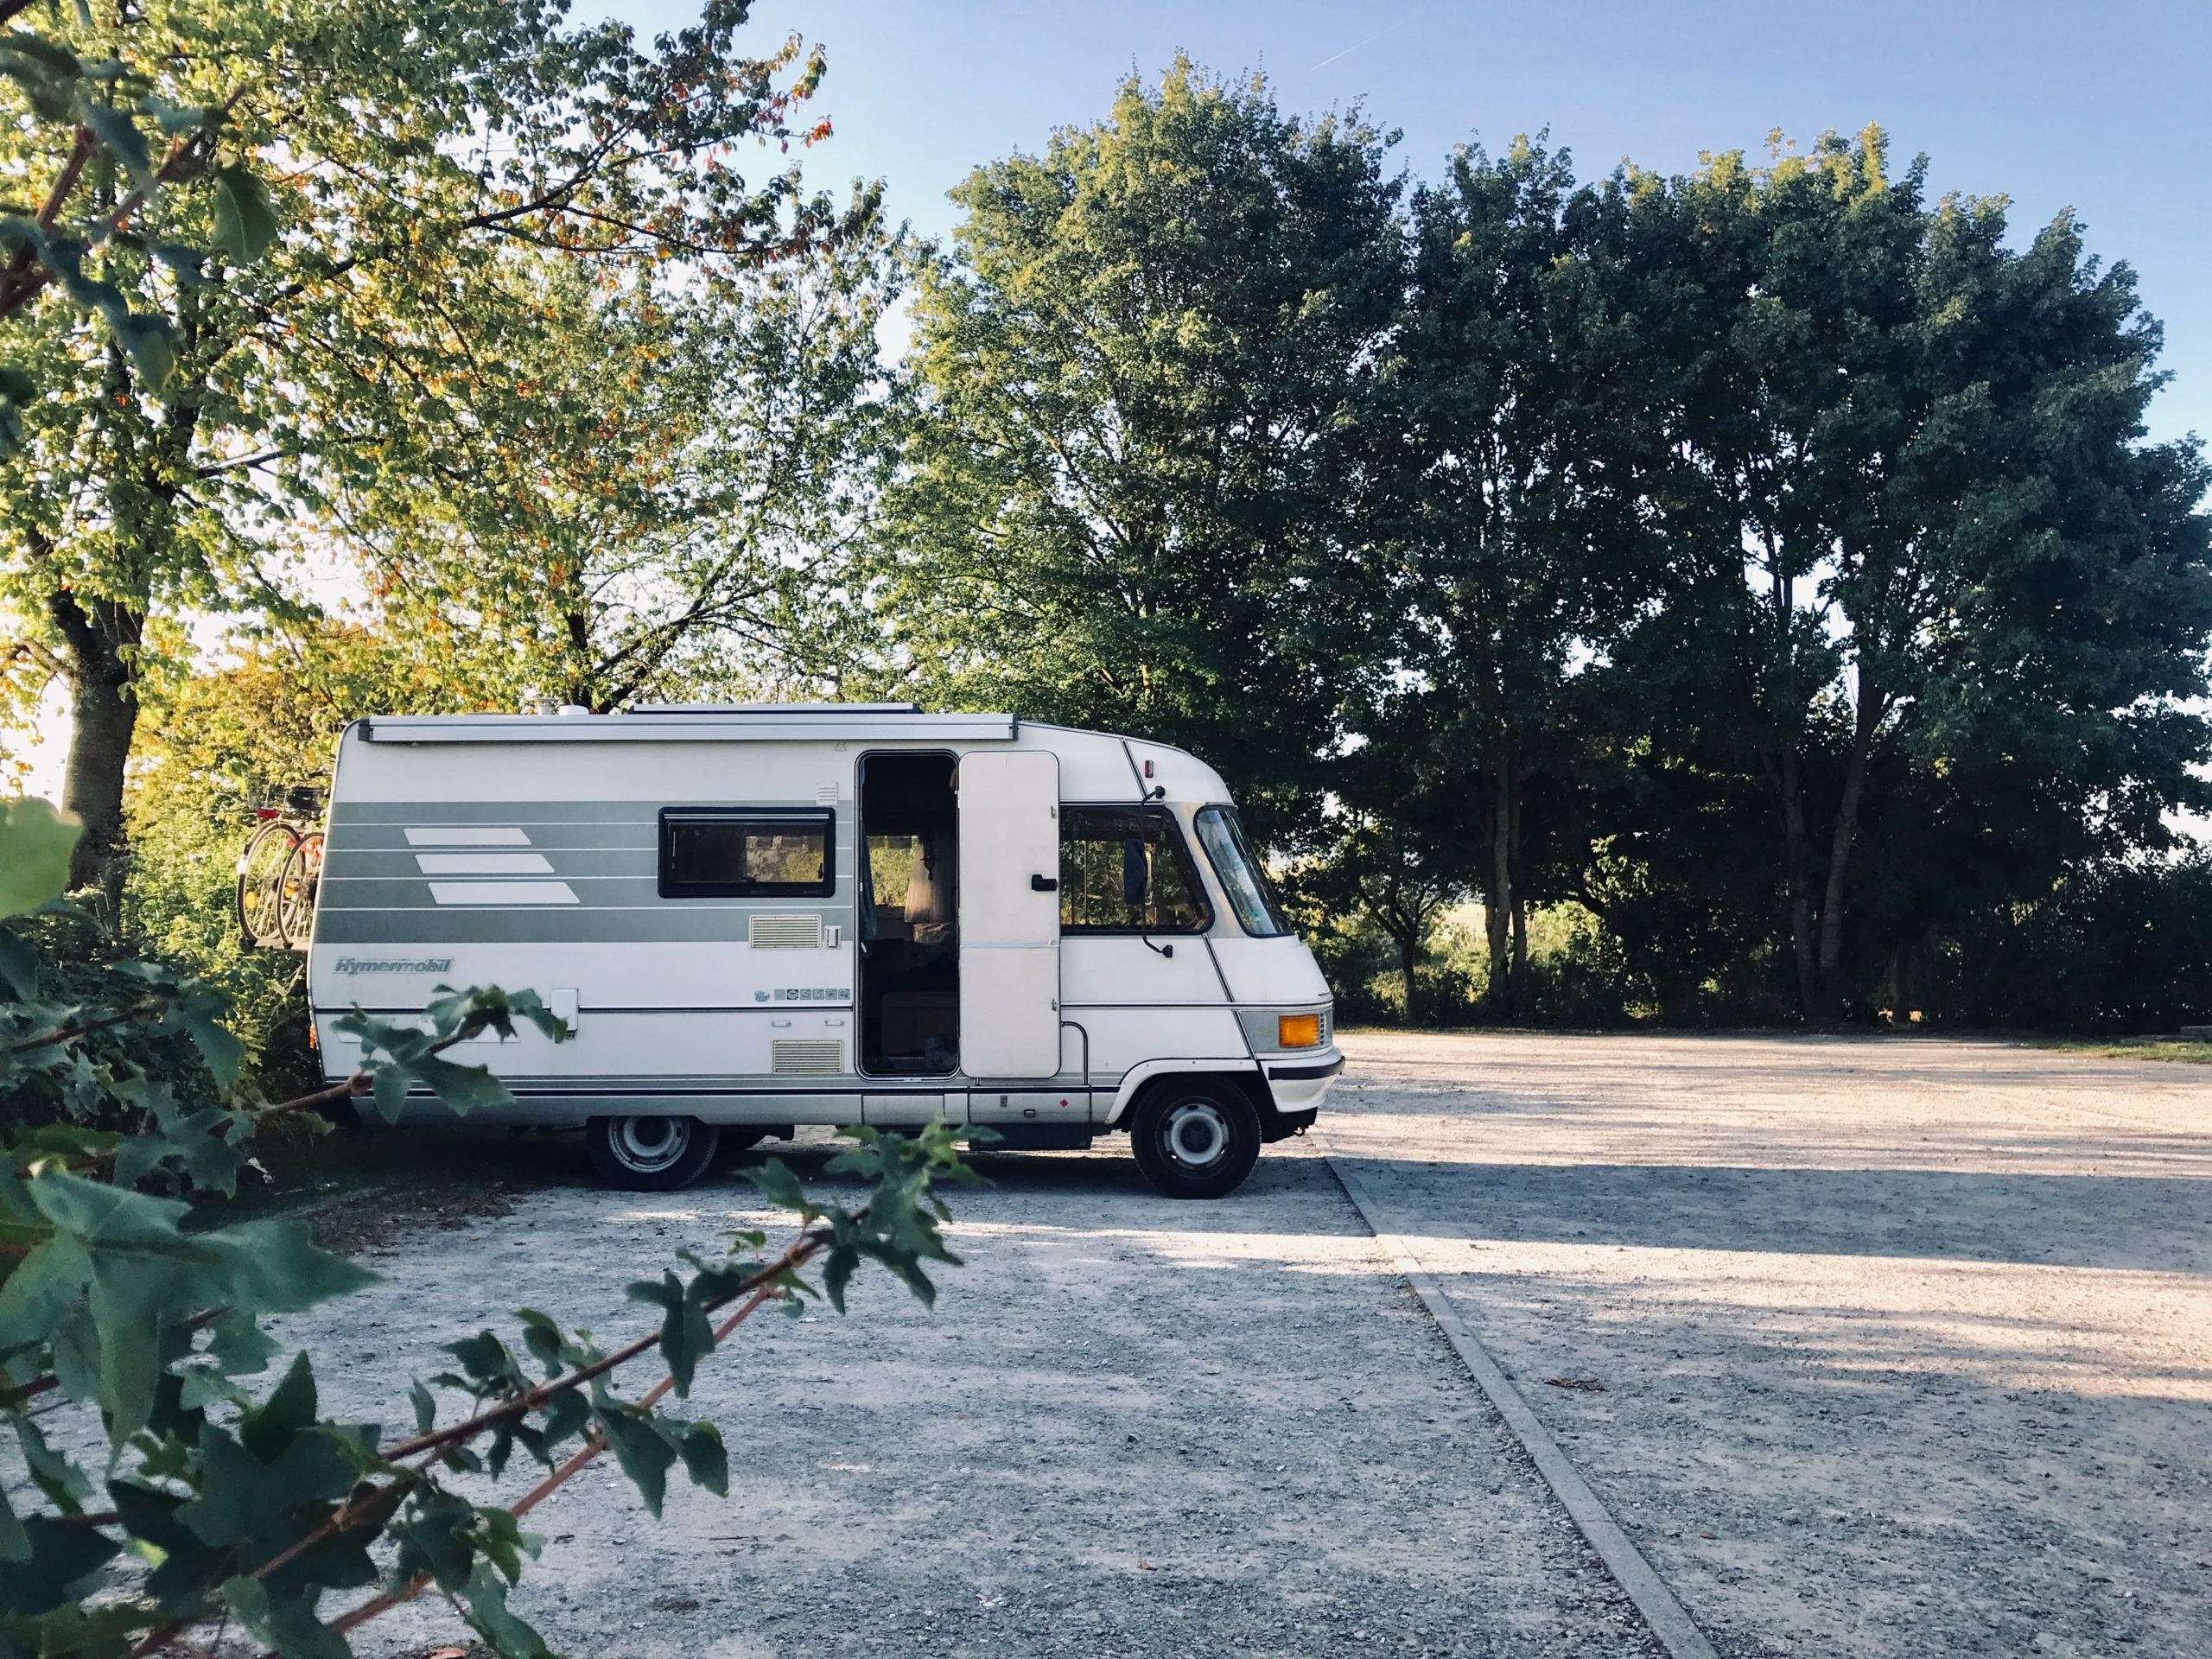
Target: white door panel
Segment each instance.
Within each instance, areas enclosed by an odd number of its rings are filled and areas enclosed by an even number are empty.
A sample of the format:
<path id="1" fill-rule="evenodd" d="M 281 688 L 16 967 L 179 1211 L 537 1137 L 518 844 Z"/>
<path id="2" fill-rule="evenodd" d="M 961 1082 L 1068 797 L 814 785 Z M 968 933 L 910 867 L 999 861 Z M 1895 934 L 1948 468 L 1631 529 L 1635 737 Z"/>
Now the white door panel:
<path id="1" fill-rule="evenodd" d="M 1214 941 L 1217 959 L 1235 999 L 1242 1003 L 1303 1002 L 1326 999 L 1331 993 L 1307 947 L 1295 936 L 1260 938 L 1223 937 Z"/>
<path id="2" fill-rule="evenodd" d="M 1092 1082 L 1103 1099 L 1111 1099 L 1110 1083 L 1136 1065 L 1153 1059 L 1218 1059 L 1232 1065 L 1249 1065 L 1249 1052 L 1234 1011 L 1225 1006 L 1211 1008 L 1135 1008 L 1092 1009 L 1074 1016 L 1083 1021 L 1091 1038 Z"/>
<path id="3" fill-rule="evenodd" d="M 1135 936 L 1077 936 L 1064 938 L 1061 947 L 1062 1001 L 1070 1011 L 1084 1006 L 1139 1003 L 1179 1006 L 1221 1004 L 1224 1001 L 1222 986 L 1208 953 L 1207 941 L 1202 937 L 1155 935 L 1154 943 L 1173 946 L 1173 957 L 1162 957 Z"/>
<path id="4" fill-rule="evenodd" d="M 959 912 L 962 1070 L 981 1079 L 1033 1079 L 1055 1076 L 1060 1058 L 1058 771 L 1057 757 L 1045 751 L 969 753 L 961 759 L 957 777 L 960 861 Z"/>

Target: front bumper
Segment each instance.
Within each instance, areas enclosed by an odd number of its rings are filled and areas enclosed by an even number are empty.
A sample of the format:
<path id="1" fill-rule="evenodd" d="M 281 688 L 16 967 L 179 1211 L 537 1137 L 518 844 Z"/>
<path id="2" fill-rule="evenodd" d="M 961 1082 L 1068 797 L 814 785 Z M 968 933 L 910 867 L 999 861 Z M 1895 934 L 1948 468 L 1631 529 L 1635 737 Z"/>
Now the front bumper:
<path id="1" fill-rule="evenodd" d="M 1326 1050 L 1259 1057 L 1258 1063 L 1274 1107 L 1280 1113 L 1308 1112 L 1317 1108 L 1345 1064 L 1344 1056 L 1332 1046 Z"/>

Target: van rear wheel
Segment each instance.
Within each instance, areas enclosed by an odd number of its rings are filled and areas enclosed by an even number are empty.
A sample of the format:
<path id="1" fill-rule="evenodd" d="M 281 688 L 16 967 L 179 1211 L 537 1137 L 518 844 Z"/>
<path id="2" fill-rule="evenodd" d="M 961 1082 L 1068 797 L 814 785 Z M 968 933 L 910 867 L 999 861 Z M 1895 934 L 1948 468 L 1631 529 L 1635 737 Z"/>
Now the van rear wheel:
<path id="1" fill-rule="evenodd" d="M 592 1166 L 604 1185 L 639 1191 L 671 1191 L 688 1186 L 707 1170 L 715 1154 L 720 1135 L 717 1128 L 688 1116 L 595 1116 L 587 1124 L 586 1149 Z"/>
<path id="2" fill-rule="evenodd" d="M 1243 1090 L 1233 1084 L 1205 1078 L 1157 1089 L 1136 1106 L 1130 1128 L 1134 1153 L 1142 1174 L 1162 1194 L 1178 1199 L 1211 1199 L 1224 1197 L 1241 1185 L 1255 1166 L 1262 1143 L 1257 1111 Z"/>

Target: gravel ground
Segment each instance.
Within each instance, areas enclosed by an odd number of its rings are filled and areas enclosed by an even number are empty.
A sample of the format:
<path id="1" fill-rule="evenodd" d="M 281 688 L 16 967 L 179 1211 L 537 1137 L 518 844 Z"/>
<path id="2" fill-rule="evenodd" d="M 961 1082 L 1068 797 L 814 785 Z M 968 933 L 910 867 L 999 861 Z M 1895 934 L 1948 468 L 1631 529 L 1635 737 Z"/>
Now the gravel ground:
<path id="1" fill-rule="evenodd" d="M 723 1503 L 672 1483 L 666 1519 L 653 1523 L 615 1472 L 594 1467 L 531 1518 L 550 1541 L 516 1602 L 568 1654 L 759 1656 L 1333 1654 L 1652 1656 L 1656 1649 L 1352 1210 L 1324 1162 L 1300 1145 L 1274 1148 L 1233 1203 L 1176 1205 L 1150 1193 L 1118 1141 L 1109 1153 L 980 1158 L 994 1185 L 955 1194 L 954 1246 L 968 1265 L 946 1271 L 934 1315 L 881 1274 L 860 1281 L 850 1316 L 763 1317 L 702 1372 L 693 1406 L 732 1438 L 733 1496 Z M 435 1370 L 435 1346 L 528 1302 L 612 1338 L 641 1323 L 620 1287 L 683 1246 L 713 1249 L 721 1229 L 771 1223 L 734 1178 L 663 1199 L 556 1186 L 514 1198 L 512 1213 L 415 1233 L 375 1262 L 388 1282 L 329 1319 L 290 1322 L 328 1352 L 325 1408 L 397 1421 L 404 1406 L 344 1381 Z M 362 1632 L 364 1653 L 421 1653 L 451 1635 L 450 1615 L 417 1606 Z M 556 1180 L 566 1165 L 528 1148 L 520 1155 Z M 818 1178 L 822 1152 L 803 1147 L 789 1160 Z"/>
<path id="2" fill-rule="evenodd" d="M 1321 1126 L 1498 1361 L 1717 1645 L 1734 1654 L 2202 1655 L 2212 1641 L 2212 1073 L 2196 1066 L 2096 1060 L 1994 1043 L 1905 1039 L 1386 1035 L 1347 1039 L 1354 1061 Z"/>
<path id="3" fill-rule="evenodd" d="M 1910 1039 L 1363 1034 L 1322 1124 L 1324 1143 L 1365 1188 L 1726 1659 L 1792 1655 L 2208 1655 L 2212 1644 L 2212 1071 L 1985 1044 Z M 1650 1659 L 1652 1642 L 1363 1224 L 1311 1141 L 1272 1147 L 1243 1191 L 1217 1205 L 1158 1199 L 1115 1141 L 1095 1154 L 982 1157 L 992 1186 L 954 1194 L 957 1251 L 932 1315 L 880 1273 L 856 1285 L 851 1316 L 764 1317 L 702 1370 L 691 1408 L 721 1423 L 733 1447 L 728 1501 L 675 1484 L 657 1524 L 612 1469 L 592 1468 L 531 1517 L 549 1541 L 516 1602 L 565 1653 L 791 1659 L 845 1655 L 1479 1655 Z M 456 1136 L 367 1143 L 365 1185 L 318 1201 L 317 1228 L 387 1275 L 367 1294 L 289 1325 L 319 1349 L 327 1411 L 404 1425 L 404 1377 L 441 1369 L 438 1345 L 532 1304 L 616 1341 L 643 1324 L 620 1287 L 734 1227 L 776 1224 L 734 1175 L 664 1198 L 588 1190 L 573 1145 Z M 421 1656 L 458 1638 L 448 1612 L 418 1604 L 357 1637 L 364 1654 Z M 817 1184 L 827 1149 L 812 1131 L 788 1160 Z M 78 1443 L 98 1431 L 61 1413 L 48 1427 Z"/>

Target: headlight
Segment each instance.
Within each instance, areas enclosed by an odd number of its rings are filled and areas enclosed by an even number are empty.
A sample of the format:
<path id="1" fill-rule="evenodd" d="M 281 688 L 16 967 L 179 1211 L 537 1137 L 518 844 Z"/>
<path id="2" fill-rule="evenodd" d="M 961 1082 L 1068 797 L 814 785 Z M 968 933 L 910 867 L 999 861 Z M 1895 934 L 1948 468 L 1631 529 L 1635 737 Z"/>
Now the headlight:
<path id="1" fill-rule="evenodd" d="M 1318 1013 L 1279 1015 L 1278 1023 L 1278 1046 L 1285 1050 L 1319 1046 L 1322 1041 L 1322 1019 Z"/>

